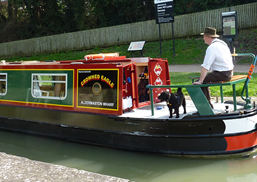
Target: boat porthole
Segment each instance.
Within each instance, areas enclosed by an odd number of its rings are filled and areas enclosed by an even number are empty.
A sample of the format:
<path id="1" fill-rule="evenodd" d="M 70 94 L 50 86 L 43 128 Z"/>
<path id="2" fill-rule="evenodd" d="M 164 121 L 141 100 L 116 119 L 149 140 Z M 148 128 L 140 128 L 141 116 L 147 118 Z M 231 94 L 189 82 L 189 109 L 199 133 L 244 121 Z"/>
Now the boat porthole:
<path id="1" fill-rule="evenodd" d="M 97 82 L 93 84 L 92 89 L 92 90 L 95 95 L 99 95 L 101 93 L 102 89 L 102 87 L 100 83 Z"/>

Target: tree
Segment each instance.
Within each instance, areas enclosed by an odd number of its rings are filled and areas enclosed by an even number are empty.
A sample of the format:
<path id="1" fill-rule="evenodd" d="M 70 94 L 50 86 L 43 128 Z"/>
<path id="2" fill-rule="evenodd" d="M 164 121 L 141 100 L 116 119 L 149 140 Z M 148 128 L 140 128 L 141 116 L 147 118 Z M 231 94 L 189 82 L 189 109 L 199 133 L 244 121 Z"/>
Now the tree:
<path id="1" fill-rule="evenodd" d="M 17 15 L 18 9 L 16 5 L 17 5 L 16 0 L 8 0 L 8 19 L 12 21 L 17 21 Z"/>
<path id="2" fill-rule="evenodd" d="M 25 6 L 20 6 L 24 7 L 24 11 L 23 16 L 26 20 L 31 26 L 31 28 L 35 30 L 34 34 L 38 31 L 48 35 L 59 33 L 61 32 L 63 24 L 62 18 L 62 14 L 57 0 L 36 0 L 38 1 L 32 0 L 24 0 L 20 1 L 23 2 Z"/>
<path id="3" fill-rule="evenodd" d="M 257 2 L 257 0 L 216 0 L 174 0 L 175 15 L 180 15 L 185 14 L 198 12 L 211 10 L 220 8 L 227 7 L 244 4 L 250 3 Z"/>
<path id="4" fill-rule="evenodd" d="M 0 3 L 0 26 L 2 23 L 6 23 L 8 14 L 7 13 L 7 6 L 4 4 Z"/>
<path id="5" fill-rule="evenodd" d="M 22 39 L 56 34 L 96 28 L 137 22 L 155 19 L 155 9 L 154 0 L 8 0 L 8 8 L 0 4 L 0 42 L 17 40 Z M 257 0 L 179 0 L 174 0 L 174 7 L 175 15 L 179 15 L 204 11 L 248 3 L 257 2 Z"/>
<path id="6" fill-rule="evenodd" d="M 130 23 L 152 19 L 154 19 L 154 4 L 153 0 L 129 0 L 131 1 L 123 0 L 89 0 L 90 3 L 93 8 L 92 7 L 93 12 L 93 16 L 95 16 L 97 20 L 97 26 L 100 27 L 110 26 L 128 23 Z"/>
<path id="7" fill-rule="evenodd" d="M 83 21 L 85 21 L 84 16 L 86 16 L 87 13 L 86 8 L 87 2 L 84 0 L 75 0 L 77 1 L 69 0 L 65 0 L 64 3 L 63 7 L 64 17 L 64 23 L 65 21 L 64 27 L 65 31 L 69 32 L 73 31 L 77 31 L 82 29 L 83 27 Z"/>

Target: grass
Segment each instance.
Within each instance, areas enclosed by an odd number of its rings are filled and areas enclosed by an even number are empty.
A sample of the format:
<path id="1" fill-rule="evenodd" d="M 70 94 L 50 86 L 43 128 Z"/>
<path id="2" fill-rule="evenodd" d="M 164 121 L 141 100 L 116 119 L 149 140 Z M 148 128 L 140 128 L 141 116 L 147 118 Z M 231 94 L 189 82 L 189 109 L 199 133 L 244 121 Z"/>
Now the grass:
<path id="1" fill-rule="evenodd" d="M 158 57 L 167 58 L 170 64 L 192 64 L 201 63 L 204 56 L 205 50 L 208 47 L 203 42 L 202 38 L 198 38 L 192 37 L 194 38 L 180 39 L 175 39 L 175 56 L 173 56 L 173 40 L 166 41 L 162 41 L 162 56 L 160 56 L 160 46 L 159 42 L 150 42 L 145 44 L 143 51 L 143 56 L 148 57 L 156 58 Z M 127 51 L 129 45 L 119 45 L 121 46 L 116 46 L 104 48 L 100 48 L 96 47 L 96 48 L 90 50 L 76 51 L 70 51 L 59 53 L 49 54 L 45 54 L 37 55 L 29 57 L 18 57 L 6 59 L 8 61 L 16 61 L 37 60 L 41 61 L 50 60 L 73 60 L 84 59 L 84 56 L 88 54 L 107 53 L 114 52 L 118 52 L 122 56 L 132 57 L 132 52 Z M 140 52 L 134 52 L 134 57 L 140 56 Z"/>
<path id="2" fill-rule="evenodd" d="M 195 36 L 191 37 L 175 39 L 175 57 L 173 51 L 173 40 L 163 40 L 161 43 L 162 55 L 160 55 L 160 45 L 159 41 L 155 42 L 146 42 L 143 51 L 143 56 L 147 57 L 156 58 L 160 57 L 168 59 L 169 64 L 198 64 L 202 63 L 205 53 L 207 46 L 204 42 L 202 36 Z M 96 47 L 90 50 L 72 51 L 50 54 L 46 54 L 36 55 L 29 57 L 18 57 L 7 59 L 5 61 L 37 60 L 41 61 L 52 60 L 73 60 L 84 59 L 84 56 L 88 54 L 119 52 L 121 56 L 132 57 L 132 52 L 127 51 L 129 45 L 117 45 L 117 46 L 98 48 L 100 47 Z M 257 28 L 250 28 L 252 29 L 240 30 L 239 32 L 239 36 L 234 39 L 233 45 L 236 49 L 236 53 L 250 53 L 257 54 Z M 201 73 L 170 73 L 171 79 L 171 84 L 191 84 L 190 76 L 199 76 Z M 253 79 L 251 79 L 249 87 L 249 95 L 253 96 L 257 96 L 254 88 L 257 82 L 255 78 L 257 74 L 253 74 Z M 236 57 L 235 64 L 241 64 L 246 63 L 250 65 L 252 58 L 242 57 Z M 232 91 L 231 87 L 224 87 L 224 96 L 232 96 Z M 212 87 L 211 90 L 212 96 L 219 95 L 219 87 Z M 244 84 L 240 84 L 237 88 L 237 95 L 240 96 L 241 95 L 240 91 Z M 134 57 L 140 57 L 140 52 L 134 52 Z M 188 93 L 185 91 L 186 95 Z"/>
<path id="3" fill-rule="evenodd" d="M 196 73 L 197 72 L 183 72 L 185 73 L 177 72 L 173 72 L 171 73 L 170 74 L 170 79 L 172 84 L 175 85 L 183 85 L 192 84 L 191 78 L 190 80 L 189 77 L 194 76 L 200 76 L 200 72 Z M 249 96 L 253 97 L 257 97 L 256 87 L 257 83 L 257 73 L 253 73 L 252 78 L 249 83 L 248 88 L 248 90 Z M 231 86 L 224 86 L 223 89 L 223 94 L 225 97 L 229 97 L 233 95 Z M 220 87 L 218 86 L 214 86 L 216 87 L 210 87 L 212 97 L 213 96 L 219 96 L 220 94 Z M 236 94 L 237 96 L 241 96 L 241 91 L 244 85 L 244 83 L 241 83 L 236 85 Z M 188 95 L 188 93 L 184 87 L 183 89 L 183 93 L 186 95 Z M 234 73 L 234 75 L 244 75 L 247 73 Z M 173 92 L 177 90 L 176 89 L 172 89 Z"/>

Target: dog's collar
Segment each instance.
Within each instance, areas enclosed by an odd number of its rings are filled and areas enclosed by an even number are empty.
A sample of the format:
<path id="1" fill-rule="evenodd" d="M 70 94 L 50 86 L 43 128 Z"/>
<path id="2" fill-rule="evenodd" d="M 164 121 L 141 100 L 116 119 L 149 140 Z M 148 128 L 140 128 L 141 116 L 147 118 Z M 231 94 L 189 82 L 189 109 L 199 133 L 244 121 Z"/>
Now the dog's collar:
<path id="1" fill-rule="evenodd" d="M 170 97 L 171 94 L 169 93 L 168 99 L 166 101 L 167 105 L 172 105 L 172 103 L 169 103 Z"/>

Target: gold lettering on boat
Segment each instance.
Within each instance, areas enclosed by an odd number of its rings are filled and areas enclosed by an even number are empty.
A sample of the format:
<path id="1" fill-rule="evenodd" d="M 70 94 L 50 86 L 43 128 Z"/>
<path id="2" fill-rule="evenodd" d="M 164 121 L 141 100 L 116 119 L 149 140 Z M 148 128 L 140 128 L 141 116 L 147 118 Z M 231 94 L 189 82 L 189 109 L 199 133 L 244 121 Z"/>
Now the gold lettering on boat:
<path id="1" fill-rule="evenodd" d="M 101 81 L 105 82 L 106 83 L 112 88 L 114 87 L 114 83 L 108 78 L 103 75 L 101 75 Z"/>
<path id="2" fill-rule="evenodd" d="M 91 75 L 87 77 L 82 81 L 81 80 L 81 85 L 82 87 L 89 82 L 95 80 L 100 80 L 100 75 L 98 74 L 93 74 L 95 75 Z"/>

